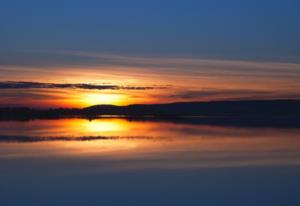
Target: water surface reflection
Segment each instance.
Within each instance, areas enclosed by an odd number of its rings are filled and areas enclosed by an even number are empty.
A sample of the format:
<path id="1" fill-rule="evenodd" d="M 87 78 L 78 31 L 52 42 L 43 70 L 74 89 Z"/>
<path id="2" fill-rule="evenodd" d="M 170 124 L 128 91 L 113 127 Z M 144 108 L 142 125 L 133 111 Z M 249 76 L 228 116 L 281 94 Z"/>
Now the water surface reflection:
<path id="1" fill-rule="evenodd" d="M 300 144 L 299 129 L 240 127 L 227 127 L 207 125 L 186 121 L 176 123 L 161 121 L 130 121 L 125 119 L 111 118 L 90 120 L 80 119 L 37 120 L 25 122 L 0 122 L 0 205 L 11 206 L 29 205 L 34 206 L 79 206 L 84 205 L 95 206 L 102 205 L 113 206 L 117 205 L 146 206 L 160 205 L 167 206 L 180 206 L 184 205 L 195 206 L 201 205 L 212 206 L 241 206 L 265 205 L 279 206 L 300 205 L 299 191 L 300 187 Z"/>
<path id="2" fill-rule="evenodd" d="M 299 129 L 222 127 L 205 125 L 185 124 L 179 124 L 167 122 L 139 121 L 129 121 L 125 119 L 109 118 L 90 120 L 80 119 L 38 120 L 26 122 L 0 122 L 0 157 L 1 161 L 24 159 L 44 159 L 59 158 L 62 163 L 69 164 L 74 161 L 81 166 L 66 168 L 71 172 L 108 172 L 124 170 L 133 170 L 150 168 L 155 169 L 190 169 L 210 167 L 224 167 L 281 165 L 300 165 L 300 146 Z M 106 167 L 101 167 L 99 163 L 105 163 Z"/>

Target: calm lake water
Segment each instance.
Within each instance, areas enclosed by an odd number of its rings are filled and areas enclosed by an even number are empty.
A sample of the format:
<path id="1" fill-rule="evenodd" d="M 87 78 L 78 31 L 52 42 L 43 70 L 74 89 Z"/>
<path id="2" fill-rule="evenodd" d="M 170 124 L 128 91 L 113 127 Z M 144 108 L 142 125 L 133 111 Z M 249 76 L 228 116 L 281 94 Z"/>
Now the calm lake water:
<path id="1" fill-rule="evenodd" d="M 31 206 L 90 205 L 152 205 L 198 205 L 216 205 L 245 206 L 249 205 L 278 206 L 300 205 L 300 129 L 284 128 L 225 127 L 208 125 L 166 122 L 162 121 L 131 121 L 124 119 L 104 118 L 90 121 L 82 119 L 37 120 L 24 122 L 0 122 L 0 205 L 7 206 L 14 206 L 25 205 Z"/>

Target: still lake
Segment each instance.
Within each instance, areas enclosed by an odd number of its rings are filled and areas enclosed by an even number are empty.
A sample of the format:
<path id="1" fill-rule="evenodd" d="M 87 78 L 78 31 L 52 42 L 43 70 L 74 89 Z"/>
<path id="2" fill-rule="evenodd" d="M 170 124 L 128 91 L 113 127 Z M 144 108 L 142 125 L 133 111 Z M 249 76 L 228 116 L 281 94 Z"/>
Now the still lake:
<path id="1" fill-rule="evenodd" d="M 300 205 L 300 128 L 245 127 L 221 126 L 190 123 L 147 120 L 131 120 L 119 118 L 102 118 L 93 120 L 81 119 L 35 120 L 29 121 L 0 121 L 0 205 L 7 206 L 15 206 L 24 205 L 28 206 L 93 205 L 127 205 L 134 206 L 173 205 L 215 205 L 246 206 L 250 205 L 279 206 Z"/>

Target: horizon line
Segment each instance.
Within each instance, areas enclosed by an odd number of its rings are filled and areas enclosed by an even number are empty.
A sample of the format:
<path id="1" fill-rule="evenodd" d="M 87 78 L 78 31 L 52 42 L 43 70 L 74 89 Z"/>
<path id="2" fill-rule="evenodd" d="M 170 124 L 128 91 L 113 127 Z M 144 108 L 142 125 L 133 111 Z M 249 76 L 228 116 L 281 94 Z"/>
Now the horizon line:
<path id="1" fill-rule="evenodd" d="M 45 110 L 64 109 L 84 109 L 99 106 L 104 106 L 121 107 L 125 107 L 141 105 L 165 105 L 180 104 L 207 103 L 216 103 L 235 102 L 276 102 L 289 101 L 298 102 L 298 100 L 300 104 L 300 99 L 282 98 L 277 98 L 273 99 L 238 99 L 218 100 L 198 101 L 184 101 L 170 102 L 156 103 L 136 104 L 121 105 L 107 104 L 97 104 L 85 107 L 40 107 L 20 106 L 1 106 L 0 104 L 0 109 L 18 109 L 22 108 L 40 110 Z"/>

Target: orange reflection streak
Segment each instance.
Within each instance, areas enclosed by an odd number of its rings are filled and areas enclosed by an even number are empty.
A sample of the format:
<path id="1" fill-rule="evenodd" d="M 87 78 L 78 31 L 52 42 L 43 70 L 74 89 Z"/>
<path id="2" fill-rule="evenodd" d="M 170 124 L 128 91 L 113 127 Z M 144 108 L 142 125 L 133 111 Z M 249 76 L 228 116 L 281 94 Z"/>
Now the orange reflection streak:
<path id="1" fill-rule="evenodd" d="M 83 134 L 92 135 L 100 135 L 105 133 L 106 135 L 109 134 L 113 134 L 127 131 L 129 128 L 128 122 L 124 120 L 120 119 L 110 119 L 106 119 L 86 120 L 80 119 L 64 120 L 63 123 L 63 127 L 67 128 L 71 131 L 73 131 L 78 134 L 85 135 Z"/>
<path id="2" fill-rule="evenodd" d="M 42 137 L 45 136 L 54 138 L 60 136 L 69 137 L 94 136 L 102 136 L 104 135 L 109 136 L 113 135 L 120 136 L 130 136 L 134 133 L 137 134 L 133 136 L 144 133 L 142 131 L 148 131 L 156 125 L 154 124 L 145 124 L 142 122 L 138 122 L 134 123 L 124 119 L 116 118 L 102 118 L 100 119 L 89 120 L 85 119 L 67 119 L 45 120 L 37 120 L 26 122 L 0 122 L 0 130 L 1 135 L 34 136 Z M 18 130 L 10 130 L 14 127 L 18 128 Z"/>
<path id="3" fill-rule="evenodd" d="M 74 119 L 48 120 L 40 120 L 28 122 L 0 122 L 0 135 L 42 137 L 49 137 L 54 140 L 61 137 L 69 138 L 71 141 L 62 140 L 58 141 L 39 141 L 32 143 L 0 143 L 0 158 L 7 158 L 30 157 L 35 156 L 42 157 L 57 156 L 67 158 L 74 158 L 78 157 L 82 158 L 105 159 L 116 159 L 124 161 L 136 160 L 138 164 L 130 165 L 137 167 L 175 167 L 184 168 L 188 167 L 225 166 L 262 165 L 273 164 L 300 164 L 300 148 L 299 129 L 274 129 L 219 127 L 214 126 L 196 125 L 177 124 L 165 122 L 156 122 L 128 121 L 124 119 L 107 118 L 94 120 Z M 90 137 L 108 137 L 103 139 L 101 138 L 95 140 L 85 141 L 75 139 L 83 136 Z M 151 161 L 151 164 L 142 163 L 147 161 Z M 13 130 L 10 128 L 18 128 Z"/>

